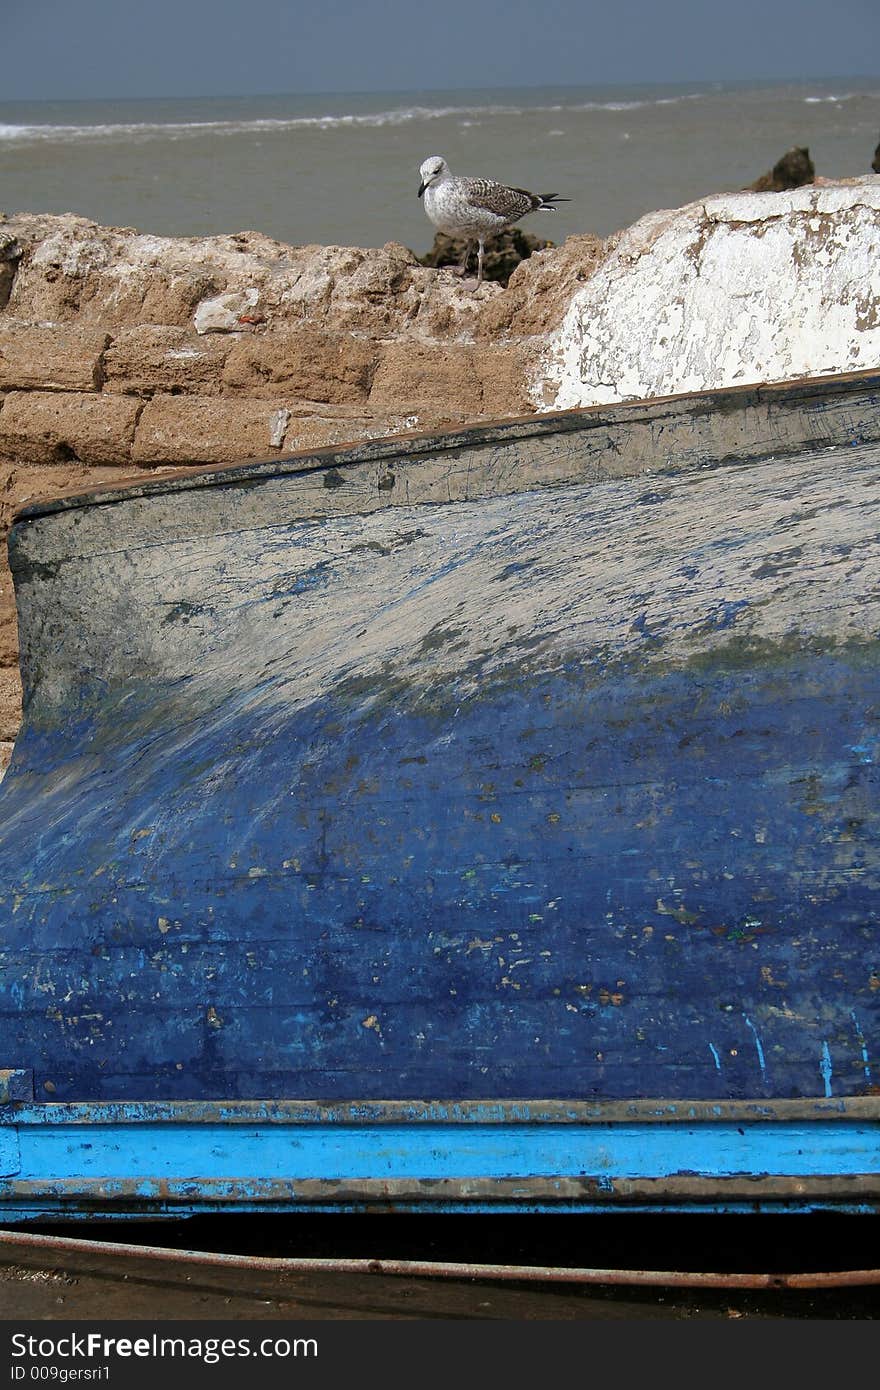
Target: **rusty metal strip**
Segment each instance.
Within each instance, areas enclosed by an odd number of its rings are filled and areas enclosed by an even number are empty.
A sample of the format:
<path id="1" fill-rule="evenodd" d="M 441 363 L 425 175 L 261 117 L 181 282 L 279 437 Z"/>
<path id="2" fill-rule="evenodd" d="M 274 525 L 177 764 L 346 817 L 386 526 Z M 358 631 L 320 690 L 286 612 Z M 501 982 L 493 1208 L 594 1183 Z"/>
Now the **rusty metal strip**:
<path id="1" fill-rule="evenodd" d="M 771 1290 L 833 1288 L 880 1285 L 880 1269 L 783 1273 L 734 1273 L 514 1265 L 464 1262 L 338 1258 L 245 1256 L 233 1254 L 89 1240 L 0 1230 L 0 1250 L 9 1249 L 14 1257 L 25 1250 L 38 1250 L 52 1255 L 56 1262 L 59 1255 L 81 1255 L 154 1261 L 171 1264 L 290 1275 L 345 1274 L 454 1279 L 590 1285 Z"/>

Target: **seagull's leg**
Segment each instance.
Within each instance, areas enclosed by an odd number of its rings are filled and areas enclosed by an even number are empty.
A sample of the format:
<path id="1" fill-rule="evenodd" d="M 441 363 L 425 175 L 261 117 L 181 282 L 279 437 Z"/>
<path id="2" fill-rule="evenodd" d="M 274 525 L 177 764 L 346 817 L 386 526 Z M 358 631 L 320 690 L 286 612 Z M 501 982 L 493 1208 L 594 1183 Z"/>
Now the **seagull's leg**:
<path id="1" fill-rule="evenodd" d="M 470 240 L 466 240 L 464 254 L 460 265 L 458 268 L 458 274 L 463 276 L 466 272 L 468 262 L 472 243 Z"/>
<path id="2" fill-rule="evenodd" d="M 477 288 L 482 281 L 483 269 L 484 247 L 484 239 L 480 236 L 478 243 L 478 261 Z"/>

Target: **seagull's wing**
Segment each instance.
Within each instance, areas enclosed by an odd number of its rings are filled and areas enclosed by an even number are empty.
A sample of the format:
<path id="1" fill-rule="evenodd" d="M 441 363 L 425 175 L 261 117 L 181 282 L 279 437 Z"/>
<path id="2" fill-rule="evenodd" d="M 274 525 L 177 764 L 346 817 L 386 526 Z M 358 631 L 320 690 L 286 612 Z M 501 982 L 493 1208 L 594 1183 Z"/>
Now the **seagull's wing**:
<path id="1" fill-rule="evenodd" d="M 542 198 L 525 190 L 504 185 L 492 180 L 472 178 L 461 179 L 462 189 L 469 203 L 490 212 L 503 219 L 512 221 L 540 207 Z"/>

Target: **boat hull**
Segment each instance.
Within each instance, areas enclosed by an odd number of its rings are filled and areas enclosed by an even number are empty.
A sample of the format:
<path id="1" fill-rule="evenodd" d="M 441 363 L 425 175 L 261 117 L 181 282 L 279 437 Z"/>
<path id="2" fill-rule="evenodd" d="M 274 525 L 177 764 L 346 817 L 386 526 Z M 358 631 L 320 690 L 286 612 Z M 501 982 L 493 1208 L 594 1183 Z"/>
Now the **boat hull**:
<path id="1" fill-rule="evenodd" d="M 4 1192 L 15 1210 L 109 1207 L 247 1202 L 568 1205 L 706 1204 L 873 1201 L 878 1000 L 878 689 L 880 453 L 876 378 L 728 394 L 465 434 L 209 474 L 25 513 L 10 539 L 22 634 L 25 722 L 1 795 L 0 1063 L 22 1074 L 40 1103 L 9 1102 L 25 1155 Z M 56 1123 L 105 1169 L 53 1194 L 36 1157 Z M 736 1118 L 719 1134 L 699 1106 L 768 1105 L 744 1147 Z M 133 1155 L 156 1124 L 173 1165 L 150 1188 Z M 250 1103 L 318 1106 L 247 1130 L 248 1111 L 209 1110 Z M 214 1175 L 209 1156 L 225 1128 L 237 1159 Z M 383 1108 L 372 1130 L 344 1119 L 346 1103 Z M 755 423 L 777 411 L 784 448 L 772 452 Z M 507 1129 L 492 1111 L 552 1116 Z M 634 1128 L 602 1106 L 636 1105 Z M 193 1174 L 173 1167 L 187 1149 L 203 1165 Z M 117 1144 L 114 1176 L 99 1138 Z"/>

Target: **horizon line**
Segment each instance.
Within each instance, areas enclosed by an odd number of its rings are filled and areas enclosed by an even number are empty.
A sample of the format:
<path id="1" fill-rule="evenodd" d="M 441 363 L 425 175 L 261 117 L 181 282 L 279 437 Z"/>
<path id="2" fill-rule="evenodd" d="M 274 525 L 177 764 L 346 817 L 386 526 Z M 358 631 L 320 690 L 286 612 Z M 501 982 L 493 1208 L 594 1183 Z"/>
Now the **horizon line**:
<path id="1" fill-rule="evenodd" d="M 802 86 L 817 83 L 841 82 L 864 83 L 880 86 L 880 75 L 866 73 L 826 73 L 803 76 L 756 75 L 747 77 L 692 77 L 662 80 L 633 78 L 610 81 L 512 83 L 497 85 L 456 85 L 441 87 L 380 87 L 364 89 L 328 89 L 273 91 L 242 91 L 146 94 L 117 93 L 70 96 L 2 96 L 0 108 L 20 104 L 90 104 L 105 102 L 215 101 L 298 98 L 429 96 L 433 94 L 555 90 L 559 91 L 612 90 L 639 88 L 680 88 L 694 85 L 714 88 L 780 85 Z"/>

